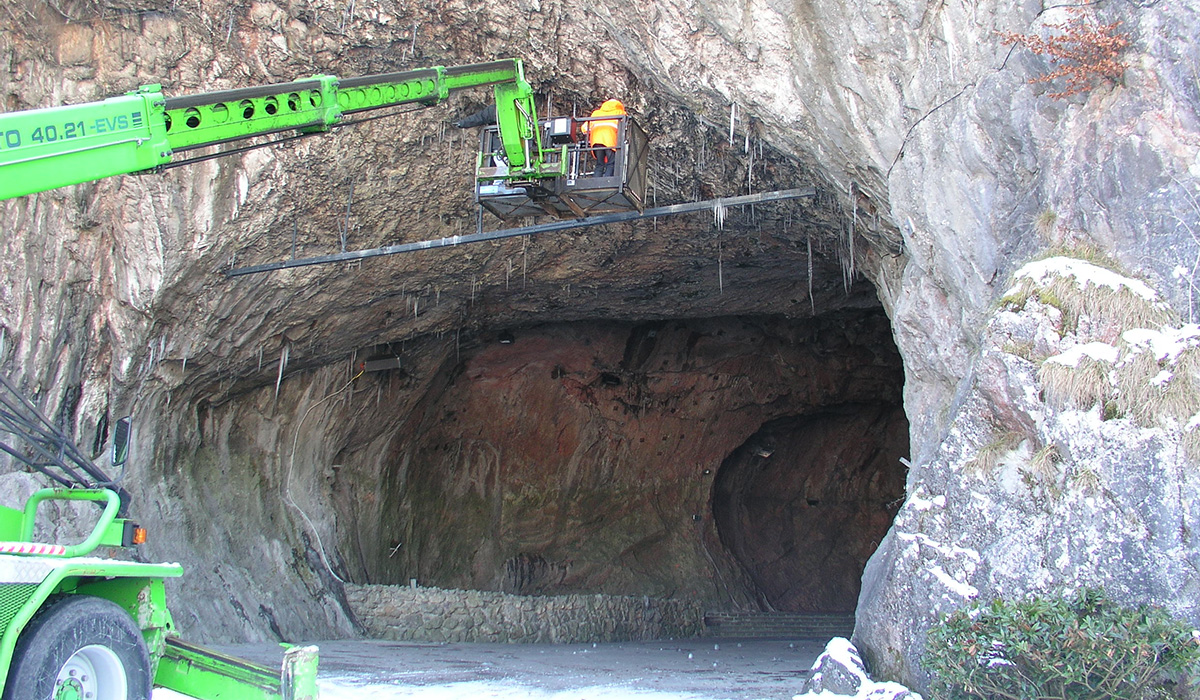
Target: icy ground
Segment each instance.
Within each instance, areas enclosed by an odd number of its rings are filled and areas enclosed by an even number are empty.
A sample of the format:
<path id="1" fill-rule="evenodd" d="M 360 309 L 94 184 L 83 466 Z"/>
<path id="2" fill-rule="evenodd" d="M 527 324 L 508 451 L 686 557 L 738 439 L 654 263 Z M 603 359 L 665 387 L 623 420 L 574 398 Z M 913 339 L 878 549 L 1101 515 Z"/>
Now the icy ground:
<path id="1" fill-rule="evenodd" d="M 439 644 L 372 641 L 336 641 L 320 643 L 320 687 L 322 700 L 455 700 L 460 698 L 476 700 L 791 700 L 799 691 L 814 661 L 825 647 L 825 640 L 787 641 L 692 639 L 633 643 L 549 645 L 494 644 Z M 220 649 L 274 667 L 282 653 L 273 645 L 239 645 Z M 182 696 L 162 689 L 154 691 L 153 700 L 187 700 Z"/>

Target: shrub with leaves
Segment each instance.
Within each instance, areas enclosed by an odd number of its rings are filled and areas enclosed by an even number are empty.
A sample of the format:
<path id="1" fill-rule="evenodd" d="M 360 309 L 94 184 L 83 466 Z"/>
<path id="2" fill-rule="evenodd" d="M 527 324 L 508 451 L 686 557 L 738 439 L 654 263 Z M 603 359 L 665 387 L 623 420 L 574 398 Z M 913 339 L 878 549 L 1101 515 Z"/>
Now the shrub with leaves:
<path id="1" fill-rule="evenodd" d="M 1200 670 L 1200 645 L 1193 630 L 1158 607 L 1124 608 L 1110 601 L 1100 589 L 1085 589 L 1068 598 L 984 602 L 951 614 L 929 633 L 923 665 L 932 674 L 932 697 L 954 700 L 971 698 L 1049 700 L 1099 700 L 1107 698 L 1143 699 L 1171 697 L 1184 686 L 1196 683 Z"/>
<path id="2" fill-rule="evenodd" d="M 1048 56 L 1058 67 L 1046 74 L 1030 79 L 1030 83 L 1048 82 L 1066 77 L 1066 89 L 1048 96 L 1060 98 L 1088 91 L 1094 87 L 1098 79 L 1119 79 L 1128 65 L 1120 57 L 1130 40 L 1129 34 L 1116 32 L 1119 22 L 1098 26 L 1088 17 L 1083 8 L 1069 8 L 1066 22 L 1047 26 L 1062 33 L 1046 37 L 1036 35 L 1007 32 L 1000 32 L 1004 45 L 1019 44 L 1036 54 Z"/>

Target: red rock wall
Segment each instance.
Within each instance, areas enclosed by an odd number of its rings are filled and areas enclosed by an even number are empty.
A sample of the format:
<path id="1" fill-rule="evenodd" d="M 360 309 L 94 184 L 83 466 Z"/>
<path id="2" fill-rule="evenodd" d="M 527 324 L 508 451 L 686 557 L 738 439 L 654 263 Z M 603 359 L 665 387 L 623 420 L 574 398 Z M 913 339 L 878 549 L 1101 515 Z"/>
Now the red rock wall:
<path id="1" fill-rule="evenodd" d="M 489 342 L 443 373 L 400 429 L 381 482 L 385 528 L 402 546 L 391 555 L 377 543 L 359 543 L 359 549 L 372 550 L 365 577 L 380 583 L 418 580 L 424 585 L 539 593 L 596 592 L 701 598 L 716 604 L 745 604 L 758 598 L 754 585 L 720 540 L 712 513 L 713 483 L 723 462 L 770 420 L 822 411 L 831 406 L 898 404 L 903 377 L 883 313 L 853 311 L 813 321 L 754 318 L 644 323 L 573 323 L 512 330 L 512 343 Z M 883 531 L 853 543 L 849 558 L 858 561 Z M 901 468 L 893 457 L 888 484 L 903 484 Z M 882 508 L 873 516 L 886 526 L 891 517 Z M 781 476 L 780 483 L 793 490 L 798 483 Z"/>

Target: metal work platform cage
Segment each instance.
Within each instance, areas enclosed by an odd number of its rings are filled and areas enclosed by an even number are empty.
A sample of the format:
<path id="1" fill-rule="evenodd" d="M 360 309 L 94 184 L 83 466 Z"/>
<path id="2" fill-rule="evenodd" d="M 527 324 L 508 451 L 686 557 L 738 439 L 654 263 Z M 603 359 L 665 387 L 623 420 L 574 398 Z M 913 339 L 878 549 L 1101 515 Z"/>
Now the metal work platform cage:
<path id="1" fill-rule="evenodd" d="M 607 116 L 598 118 L 558 117 L 541 121 L 543 151 L 549 166 L 561 166 L 565 156 L 565 168 L 558 168 L 563 174 L 552 177 L 521 179 L 510 177 L 497 126 L 482 130 L 476 172 L 475 201 L 504 221 L 520 218 L 550 215 L 562 219 L 579 219 L 602 214 L 644 210 L 646 197 L 648 139 L 641 127 L 628 116 Z M 584 124 L 601 119 L 618 121 L 618 135 L 611 173 L 604 172 L 597 166 L 596 149 L 589 145 Z"/>

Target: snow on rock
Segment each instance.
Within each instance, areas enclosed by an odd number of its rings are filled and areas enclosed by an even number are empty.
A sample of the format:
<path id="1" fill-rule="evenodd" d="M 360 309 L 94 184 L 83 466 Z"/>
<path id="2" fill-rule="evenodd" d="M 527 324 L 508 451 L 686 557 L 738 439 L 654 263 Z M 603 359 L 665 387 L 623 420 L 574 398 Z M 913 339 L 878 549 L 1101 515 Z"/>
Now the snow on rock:
<path id="1" fill-rule="evenodd" d="M 908 503 L 910 507 L 920 511 L 925 511 L 934 508 L 944 508 L 946 504 L 946 500 L 944 495 L 939 495 L 929 499 L 925 498 L 917 492 L 909 496 Z"/>
<path id="2" fill-rule="evenodd" d="M 1037 284 L 1041 284 L 1051 277 L 1073 277 L 1082 288 L 1091 285 L 1107 287 L 1114 290 L 1118 290 L 1123 287 L 1148 301 L 1154 301 L 1158 299 L 1157 293 L 1143 282 L 1125 276 L 1103 267 L 1075 258 L 1057 256 L 1026 264 L 1015 273 L 1017 280 L 1027 278 Z M 1009 293 L 1016 291 L 1015 286 Z"/>
<path id="3" fill-rule="evenodd" d="M 1151 350 L 1159 361 L 1174 362 L 1183 351 L 1191 347 L 1200 346 L 1200 324 L 1186 324 L 1179 328 L 1165 327 L 1159 330 L 1154 330 L 1141 328 L 1128 330 L 1122 334 L 1122 340 L 1130 346 L 1133 351 Z"/>
<path id="4" fill-rule="evenodd" d="M 927 565 L 920 567 L 916 573 L 924 578 L 937 581 L 943 589 L 943 597 L 946 590 L 954 595 L 950 602 L 957 603 L 961 599 L 974 599 L 978 594 L 977 588 L 968 582 L 975 573 L 980 559 L 979 553 L 971 549 L 946 545 L 934 540 L 922 533 L 910 533 L 897 531 L 896 536 L 899 541 L 909 543 L 902 556 L 905 560 L 925 562 Z"/>
<path id="5" fill-rule="evenodd" d="M 1112 345 L 1102 342 L 1092 342 L 1073 346 L 1066 351 L 1048 358 L 1045 362 L 1053 362 L 1074 368 L 1078 366 L 1084 357 L 1112 364 L 1117 362 L 1120 350 Z"/>
<path id="6" fill-rule="evenodd" d="M 878 700 L 922 700 L 920 695 L 897 683 L 872 681 L 866 671 L 858 651 L 850 641 L 837 636 L 828 643 L 825 650 L 813 665 L 810 675 L 803 686 L 801 694 L 794 696 L 793 700 L 806 700 L 836 696 L 851 696 L 855 698 Z"/>
<path id="7" fill-rule="evenodd" d="M 961 582 L 943 570 L 941 566 L 935 564 L 926 569 L 932 574 L 944 585 L 952 591 L 965 599 L 975 599 L 978 595 L 978 589 L 968 584 Z"/>

